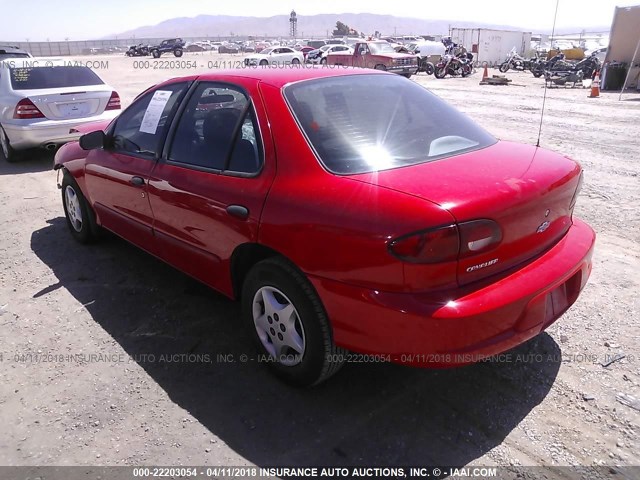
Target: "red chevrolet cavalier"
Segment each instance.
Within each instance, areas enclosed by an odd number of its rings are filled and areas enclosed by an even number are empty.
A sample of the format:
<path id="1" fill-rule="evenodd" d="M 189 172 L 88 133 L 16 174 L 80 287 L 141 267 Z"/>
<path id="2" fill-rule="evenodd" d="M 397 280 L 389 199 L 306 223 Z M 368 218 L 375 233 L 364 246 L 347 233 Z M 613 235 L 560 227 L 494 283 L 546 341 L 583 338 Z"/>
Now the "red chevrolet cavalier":
<path id="1" fill-rule="evenodd" d="M 219 72 L 170 80 L 144 92 L 109 125 L 85 126 L 80 141 L 68 144 L 57 153 L 54 167 L 62 172 L 62 201 L 71 234 L 82 243 L 92 241 L 102 228 L 113 232 L 242 304 L 243 318 L 267 364 L 283 379 L 295 385 L 313 385 L 332 375 L 344 361 L 346 350 L 400 363 L 439 367 L 467 364 L 509 349 L 542 332 L 575 302 L 590 273 L 595 234 L 589 226 L 572 216 L 582 179 L 581 167 L 571 159 L 534 146 L 499 141 L 420 85 L 399 76 L 371 70 L 290 68 L 264 68 Z"/>

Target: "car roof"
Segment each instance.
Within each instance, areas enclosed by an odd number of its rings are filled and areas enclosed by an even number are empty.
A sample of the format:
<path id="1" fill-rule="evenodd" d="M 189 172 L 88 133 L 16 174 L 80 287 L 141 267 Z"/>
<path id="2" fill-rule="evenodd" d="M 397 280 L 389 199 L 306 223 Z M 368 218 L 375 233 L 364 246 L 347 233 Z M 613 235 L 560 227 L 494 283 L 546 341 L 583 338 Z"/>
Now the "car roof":
<path id="1" fill-rule="evenodd" d="M 273 86 L 279 88 L 291 83 L 319 78 L 323 78 L 356 75 L 393 75 L 386 72 L 376 70 L 351 67 L 337 66 L 333 67 L 321 66 L 292 66 L 287 68 L 277 67 L 261 67 L 240 69 L 218 70 L 203 74 L 198 77 L 199 80 L 219 81 L 221 76 L 238 77 L 257 80 Z"/>
<path id="2" fill-rule="evenodd" d="M 4 45 L 0 44 L 0 54 L 21 54 L 30 55 L 28 51 L 22 49 L 16 46 L 8 45 Z"/>

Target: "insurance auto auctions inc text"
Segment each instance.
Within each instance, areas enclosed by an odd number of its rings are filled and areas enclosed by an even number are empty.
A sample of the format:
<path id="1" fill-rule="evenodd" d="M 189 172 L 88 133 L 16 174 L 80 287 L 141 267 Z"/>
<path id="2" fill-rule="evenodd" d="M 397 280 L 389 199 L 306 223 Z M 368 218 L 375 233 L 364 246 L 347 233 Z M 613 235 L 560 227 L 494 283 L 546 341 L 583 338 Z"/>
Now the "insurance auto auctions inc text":
<path id="1" fill-rule="evenodd" d="M 278 467 L 259 468 L 259 475 L 267 477 L 279 477 L 283 478 L 292 477 L 298 478 L 313 477 L 342 478 L 404 478 L 411 477 L 415 478 L 470 477 L 488 478 L 497 476 L 497 469 L 490 467 L 445 468 L 431 467 L 354 467 L 350 468 L 340 467 L 326 467 L 322 468 L 312 467 L 300 468 Z"/>

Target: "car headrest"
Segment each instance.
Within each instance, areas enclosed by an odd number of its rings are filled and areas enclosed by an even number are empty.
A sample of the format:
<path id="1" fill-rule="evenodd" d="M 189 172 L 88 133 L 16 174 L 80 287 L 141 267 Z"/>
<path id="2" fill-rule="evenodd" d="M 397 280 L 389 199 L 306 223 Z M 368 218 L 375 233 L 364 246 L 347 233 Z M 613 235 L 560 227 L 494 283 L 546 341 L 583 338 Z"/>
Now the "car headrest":
<path id="1" fill-rule="evenodd" d="M 209 144 L 220 144 L 226 146 L 230 143 L 233 133 L 238 123 L 241 113 L 238 109 L 232 108 L 213 109 L 206 117 L 203 124 L 203 131 L 204 141 Z"/>

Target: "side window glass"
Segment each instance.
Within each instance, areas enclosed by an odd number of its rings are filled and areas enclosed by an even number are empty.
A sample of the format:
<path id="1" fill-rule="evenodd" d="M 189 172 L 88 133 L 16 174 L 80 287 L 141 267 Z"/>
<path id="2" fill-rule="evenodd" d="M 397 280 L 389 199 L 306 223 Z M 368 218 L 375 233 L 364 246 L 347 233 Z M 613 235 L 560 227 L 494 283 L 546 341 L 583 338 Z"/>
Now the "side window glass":
<path id="1" fill-rule="evenodd" d="M 115 151 L 154 157 L 159 153 L 160 145 L 168 127 L 172 116 L 187 86 L 184 82 L 160 88 L 148 93 L 133 104 L 120 115 L 113 131 L 113 147 Z"/>
<path id="2" fill-rule="evenodd" d="M 193 93 L 178 123 L 168 157 L 171 162 L 216 170 L 249 173 L 256 173 L 260 169 L 262 153 L 257 133 L 255 117 L 248 99 L 243 92 L 231 86 L 208 83 L 202 83 Z"/>

